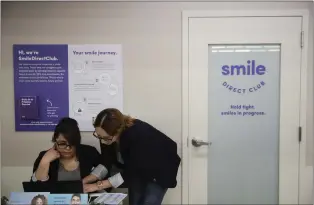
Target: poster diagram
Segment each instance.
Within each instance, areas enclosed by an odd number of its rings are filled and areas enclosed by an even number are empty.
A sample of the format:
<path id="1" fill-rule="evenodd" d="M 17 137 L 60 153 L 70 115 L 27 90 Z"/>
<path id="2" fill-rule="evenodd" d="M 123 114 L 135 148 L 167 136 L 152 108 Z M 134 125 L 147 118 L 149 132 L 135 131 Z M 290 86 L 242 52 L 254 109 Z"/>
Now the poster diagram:
<path id="1" fill-rule="evenodd" d="M 95 116 L 102 110 L 109 107 L 113 107 L 118 109 L 123 110 L 123 74 L 122 51 L 121 45 L 13 45 L 14 59 L 14 79 L 15 101 L 15 123 L 16 131 L 52 131 L 59 120 L 63 117 L 71 117 L 77 120 L 82 131 L 93 131 L 92 121 Z"/>
<path id="2" fill-rule="evenodd" d="M 68 50 L 69 62 L 69 68 L 72 72 L 69 76 L 69 93 L 70 111 L 69 116 L 74 118 L 79 122 L 81 130 L 90 131 L 94 129 L 92 125 L 94 117 L 102 110 L 107 107 L 115 107 L 122 110 L 122 71 L 121 47 L 116 45 L 107 45 L 103 46 L 97 45 L 71 45 Z"/>

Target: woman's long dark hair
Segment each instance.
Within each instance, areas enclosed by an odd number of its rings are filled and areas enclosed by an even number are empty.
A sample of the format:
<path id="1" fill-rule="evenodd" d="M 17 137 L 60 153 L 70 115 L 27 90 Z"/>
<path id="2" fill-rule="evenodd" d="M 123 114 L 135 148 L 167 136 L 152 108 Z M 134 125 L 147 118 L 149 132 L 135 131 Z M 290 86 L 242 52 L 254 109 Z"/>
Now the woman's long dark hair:
<path id="1" fill-rule="evenodd" d="M 58 124 L 55 128 L 54 133 L 52 138 L 52 142 L 54 142 L 54 144 L 61 133 L 63 136 L 71 146 L 75 147 L 77 157 L 78 157 L 79 151 L 79 146 L 81 143 L 81 135 L 80 130 L 78 124 L 76 120 L 68 117 L 65 117 L 60 120 Z"/>
<path id="2" fill-rule="evenodd" d="M 81 135 L 80 130 L 78 124 L 76 120 L 68 117 L 65 117 L 60 120 L 58 124 L 55 128 L 52 140 L 54 142 L 56 142 L 56 140 L 59 136 L 61 133 L 71 146 L 76 146 L 80 145 L 81 141 Z"/>

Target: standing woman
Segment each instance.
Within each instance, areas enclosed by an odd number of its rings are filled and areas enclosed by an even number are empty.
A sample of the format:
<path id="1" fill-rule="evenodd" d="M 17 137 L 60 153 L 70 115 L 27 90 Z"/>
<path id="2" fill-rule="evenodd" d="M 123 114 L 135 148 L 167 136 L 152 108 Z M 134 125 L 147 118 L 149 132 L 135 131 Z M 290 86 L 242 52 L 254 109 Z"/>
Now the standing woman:
<path id="1" fill-rule="evenodd" d="M 118 188 L 121 184 L 125 184 L 128 188 L 129 200 L 129 205 L 160 205 L 168 188 L 172 188 L 176 187 L 177 183 L 176 179 L 179 166 L 181 160 L 177 153 L 177 144 L 163 133 L 147 123 L 122 114 L 118 109 L 110 108 L 102 111 L 98 114 L 94 122 L 95 131 L 94 134 L 100 141 L 104 166 L 108 168 L 114 164 L 119 164 L 123 166 L 123 171 L 115 175 L 110 177 L 106 180 L 100 181 L 94 184 L 89 184 L 84 186 L 85 192 L 91 192 L 112 187 Z"/>

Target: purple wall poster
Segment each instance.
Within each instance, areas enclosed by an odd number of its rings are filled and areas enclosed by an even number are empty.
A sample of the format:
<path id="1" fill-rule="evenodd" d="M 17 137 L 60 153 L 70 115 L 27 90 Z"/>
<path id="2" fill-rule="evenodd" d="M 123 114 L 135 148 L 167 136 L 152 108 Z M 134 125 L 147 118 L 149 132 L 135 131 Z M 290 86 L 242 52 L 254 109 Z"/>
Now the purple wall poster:
<path id="1" fill-rule="evenodd" d="M 14 90 L 15 112 L 15 127 L 16 131 L 53 131 L 60 119 L 64 117 L 71 117 L 77 120 L 80 127 L 81 131 L 93 131 L 93 120 L 100 111 L 108 107 L 114 107 L 118 109 L 123 110 L 122 46 L 109 44 L 107 45 L 13 45 L 14 71 Z"/>
<path id="2" fill-rule="evenodd" d="M 68 53 L 67 45 L 13 45 L 14 69 L 14 80 L 15 114 L 15 125 L 16 131 L 49 131 L 53 130 L 55 126 L 61 118 L 69 115 L 68 78 Z"/>

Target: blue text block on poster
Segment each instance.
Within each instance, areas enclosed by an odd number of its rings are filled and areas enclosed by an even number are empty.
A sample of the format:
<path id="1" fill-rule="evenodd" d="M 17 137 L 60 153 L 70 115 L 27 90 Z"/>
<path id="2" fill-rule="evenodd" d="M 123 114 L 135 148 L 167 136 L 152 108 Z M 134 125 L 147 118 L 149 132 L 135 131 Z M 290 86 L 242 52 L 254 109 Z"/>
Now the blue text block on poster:
<path id="1" fill-rule="evenodd" d="M 14 71 L 14 88 L 15 110 L 15 125 L 16 131 L 52 131 L 60 119 L 69 115 L 68 72 L 68 45 L 13 45 Z"/>

